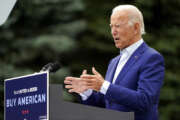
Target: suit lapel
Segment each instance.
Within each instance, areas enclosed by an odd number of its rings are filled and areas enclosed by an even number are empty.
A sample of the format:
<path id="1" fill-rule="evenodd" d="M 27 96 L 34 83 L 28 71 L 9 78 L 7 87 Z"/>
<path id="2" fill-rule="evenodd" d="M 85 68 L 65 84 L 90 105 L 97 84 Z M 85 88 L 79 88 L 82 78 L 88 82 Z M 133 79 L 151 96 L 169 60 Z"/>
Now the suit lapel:
<path id="1" fill-rule="evenodd" d="M 113 62 L 112 60 L 112 63 L 110 64 L 112 64 L 108 70 L 107 75 L 105 79 L 110 82 L 112 82 L 115 72 L 116 69 L 120 58 L 120 54 L 116 59 L 115 58 Z"/>
<path id="2" fill-rule="evenodd" d="M 124 66 L 116 79 L 115 84 L 119 84 L 120 82 L 126 74 L 128 71 L 133 65 L 141 56 L 142 54 L 148 46 L 147 47 L 146 43 L 143 43 L 132 55 L 129 59 Z"/>

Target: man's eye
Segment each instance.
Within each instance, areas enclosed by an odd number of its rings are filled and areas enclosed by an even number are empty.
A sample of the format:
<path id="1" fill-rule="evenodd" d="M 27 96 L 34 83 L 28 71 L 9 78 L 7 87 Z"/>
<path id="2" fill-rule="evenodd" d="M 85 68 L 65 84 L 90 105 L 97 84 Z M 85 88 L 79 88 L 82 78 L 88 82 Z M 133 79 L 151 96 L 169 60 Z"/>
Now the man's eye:
<path id="1" fill-rule="evenodd" d="M 116 27 L 114 28 L 120 28 L 122 26 L 120 24 L 116 24 L 114 25 L 110 24 L 110 28 Z"/>
<path id="2" fill-rule="evenodd" d="M 120 25 L 118 24 L 115 25 L 116 28 L 120 28 Z"/>

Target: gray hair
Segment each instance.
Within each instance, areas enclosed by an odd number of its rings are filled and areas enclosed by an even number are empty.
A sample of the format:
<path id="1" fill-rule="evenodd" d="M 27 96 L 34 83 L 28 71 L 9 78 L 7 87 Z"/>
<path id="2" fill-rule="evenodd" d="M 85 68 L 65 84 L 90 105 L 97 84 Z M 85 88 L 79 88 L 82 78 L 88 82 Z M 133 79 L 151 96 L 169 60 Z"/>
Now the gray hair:
<path id="1" fill-rule="evenodd" d="M 132 25 L 136 22 L 140 22 L 140 27 L 141 25 L 140 32 L 141 30 L 141 35 L 145 34 L 145 28 L 144 23 L 143 16 L 140 10 L 136 7 L 132 5 L 118 5 L 120 6 L 116 6 L 112 11 L 112 14 L 115 12 L 123 10 L 127 10 L 131 12 L 130 13 L 128 16 L 129 16 L 129 22 L 127 22 L 131 25 Z"/>

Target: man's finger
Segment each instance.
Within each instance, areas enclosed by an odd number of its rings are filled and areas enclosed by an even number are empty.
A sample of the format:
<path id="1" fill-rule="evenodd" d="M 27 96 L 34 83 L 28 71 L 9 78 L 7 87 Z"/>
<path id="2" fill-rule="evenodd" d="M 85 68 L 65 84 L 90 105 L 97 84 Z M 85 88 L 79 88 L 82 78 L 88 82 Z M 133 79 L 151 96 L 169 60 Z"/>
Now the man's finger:
<path id="1" fill-rule="evenodd" d="M 93 75 L 85 74 L 86 75 L 81 75 L 81 78 L 88 79 L 93 79 L 97 76 Z"/>
<path id="2" fill-rule="evenodd" d="M 70 89 L 74 87 L 71 85 L 65 85 L 65 88 Z"/>
<path id="3" fill-rule="evenodd" d="M 65 79 L 64 84 L 72 84 L 72 81 L 66 80 Z"/>
<path id="4" fill-rule="evenodd" d="M 74 89 L 69 89 L 68 92 L 73 93 L 74 92 L 79 93 L 81 92 Z"/>
<path id="5" fill-rule="evenodd" d="M 69 81 L 76 80 L 80 80 L 80 78 L 76 77 L 66 77 L 65 80 L 71 80 Z"/>
<path id="6" fill-rule="evenodd" d="M 66 76 L 65 81 L 71 81 L 80 80 L 80 78 L 76 77 L 67 77 Z"/>
<path id="7" fill-rule="evenodd" d="M 80 78 L 72 77 L 66 77 L 64 81 L 65 84 L 72 84 L 72 81 L 78 80 Z"/>
<path id="8" fill-rule="evenodd" d="M 82 86 L 88 86 L 93 84 L 95 82 L 91 79 L 83 79 L 82 82 Z"/>
<path id="9" fill-rule="evenodd" d="M 67 91 L 71 93 L 74 92 L 76 91 L 73 89 L 70 89 Z"/>

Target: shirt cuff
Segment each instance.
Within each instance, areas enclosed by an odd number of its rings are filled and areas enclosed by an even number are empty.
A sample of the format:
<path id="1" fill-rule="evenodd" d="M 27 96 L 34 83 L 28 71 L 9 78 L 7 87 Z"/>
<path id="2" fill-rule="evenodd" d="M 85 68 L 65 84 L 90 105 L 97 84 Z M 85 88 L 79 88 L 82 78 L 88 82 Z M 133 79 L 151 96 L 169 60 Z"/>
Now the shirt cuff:
<path id="1" fill-rule="evenodd" d="M 84 101 L 88 99 L 89 97 L 90 95 L 91 97 L 92 91 L 93 93 L 92 89 L 89 89 L 84 92 L 79 94 L 80 95 L 82 100 Z"/>
<path id="2" fill-rule="evenodd" d="M 110 85 L 110 82 L 106 81 L 104 81 L 104 82 L 100 89 L 100 92 L 105 95 Z"/>

